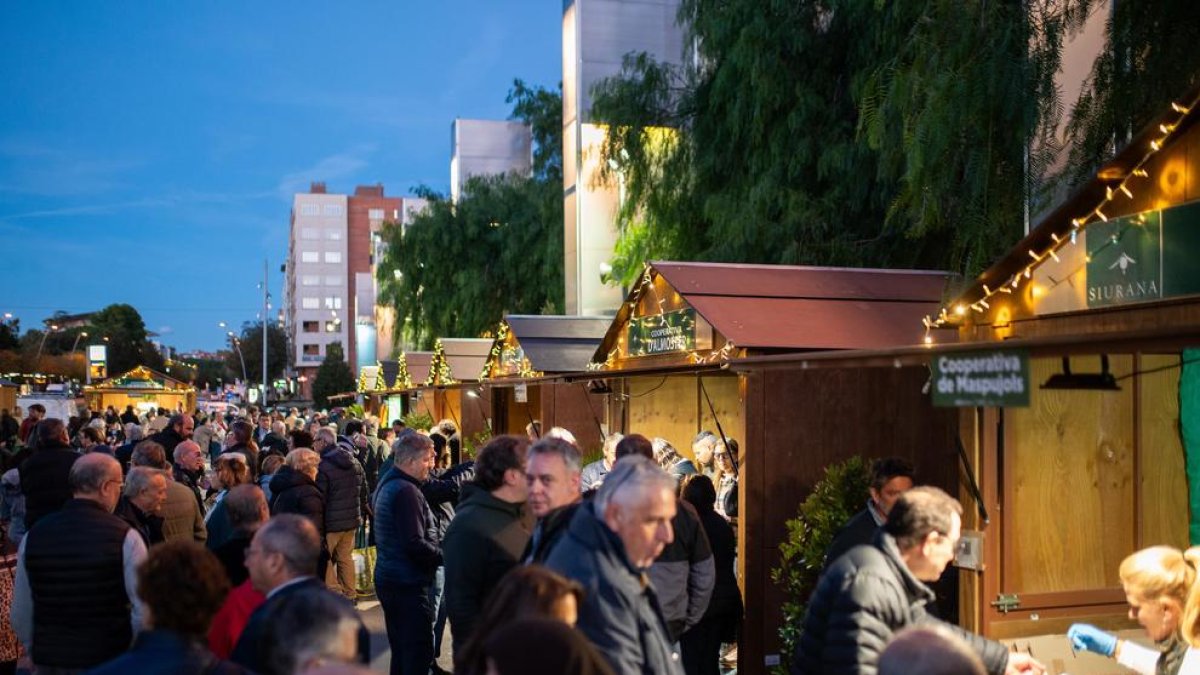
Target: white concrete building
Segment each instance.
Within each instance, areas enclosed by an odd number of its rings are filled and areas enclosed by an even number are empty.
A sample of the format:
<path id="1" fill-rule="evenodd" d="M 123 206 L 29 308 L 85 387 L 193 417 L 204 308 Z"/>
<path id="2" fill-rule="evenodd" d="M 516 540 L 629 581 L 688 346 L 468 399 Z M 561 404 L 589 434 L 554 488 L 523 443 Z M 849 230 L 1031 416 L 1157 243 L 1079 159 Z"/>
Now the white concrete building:
<path id="1" fill-rule="evenodd" d="M 520 121 L 464 119 L 457 118 L 452 122 L 451 137 L 452 154 L 450 169 L 451 199 L 457 202 L 468 179 L 474 176 L 496 175 L 511 172 L 528 176 L 532 168 L 532 134 L 529 126 Z"/>
<path id="2" fill-rule="evenodd" d="M 563 135 L 565 298 L 567 314 L 590 315 L 613 314 L 624 298 L 622 288 L 602 283 L 601 276 L 608 268 L 617 238 L 616 217 L 620 203 L 617 185 L 598 185 L 599 151 L 606 130 L 591 122 L 591 89 L 599 80 L 619 74 L 624 55 L 634 52 L 646 52 L 661 62 L 682 63 L 684 52 L 683 30 L 675 23 L 680 0 L 565 0 L 563 19 Z"/>

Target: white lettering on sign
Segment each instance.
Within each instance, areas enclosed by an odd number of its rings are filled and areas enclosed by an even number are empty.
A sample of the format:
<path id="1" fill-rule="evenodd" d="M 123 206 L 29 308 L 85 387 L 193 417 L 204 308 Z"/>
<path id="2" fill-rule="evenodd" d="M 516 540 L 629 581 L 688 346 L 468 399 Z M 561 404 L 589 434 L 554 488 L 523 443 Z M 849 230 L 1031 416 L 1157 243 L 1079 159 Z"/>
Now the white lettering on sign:
<path id="1" fill-rule="evenodd" d="M 936 386 L 939 393 L 949 395 L 1004 396 L 1025 394 L 1027 385 L 1022 368 L 1022 359 L 1018 356 L 1006 354 L 990 354 L 992 355 L 957 358 L 945 356 L 939 357 L 937 363 L 939 376 Z"/>

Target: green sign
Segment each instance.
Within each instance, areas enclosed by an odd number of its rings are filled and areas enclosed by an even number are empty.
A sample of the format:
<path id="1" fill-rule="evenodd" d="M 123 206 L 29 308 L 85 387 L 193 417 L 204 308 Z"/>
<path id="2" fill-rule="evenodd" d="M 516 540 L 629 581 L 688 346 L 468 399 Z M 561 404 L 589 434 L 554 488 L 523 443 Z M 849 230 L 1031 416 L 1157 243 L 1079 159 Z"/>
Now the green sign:
<path id="1" fill-rule="evenodd" d="M 1028 353 L 1021 350 L 997 350 L 985 352 L 976 352 L 937 356 L 931 364 L 932 392 L 933 405 L 943 407 L 1027 407 L 1030 400 L 1030 376 Z"/>
<path id="2" fill-rule="evenodd" d="M 658 315 L 639 317 L 630 319 L 627 330 L 627 348 L 629 356 L 641 356 L 672 353 L 694 350 L 695 346 L 695 310 L 688 308 Z"/>
<path id="3" fill-rule="evenodd" d="M 1091 308 L 1155 300 L 1163 297 L 1162 232 L 1160 212 L 1156 211 L 1089 224 L 1088 228 L 1087 305 Z"/>

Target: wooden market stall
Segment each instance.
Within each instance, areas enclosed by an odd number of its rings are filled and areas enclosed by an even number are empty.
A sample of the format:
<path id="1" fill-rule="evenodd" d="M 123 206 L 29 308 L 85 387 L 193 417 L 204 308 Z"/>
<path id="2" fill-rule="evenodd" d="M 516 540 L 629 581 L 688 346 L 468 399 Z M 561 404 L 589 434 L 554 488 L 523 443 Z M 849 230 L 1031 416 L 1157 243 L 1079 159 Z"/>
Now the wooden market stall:
<path id="1" fill-rule="evenodd" d="M 750 427 L 773 431 L 763 434 L 765 472 L 746 467 L 740 497 L 772 508 L 779 490 L 771 460 L 783 452 L 836 452 L 848 434 L 871 435 L 916 415 L 936 420 L 936 428 L 896 435 L 900 445 L 928 442 L 926 456 L 953 472 L 929 474 L 929 461 L 917 463 L 920 481 L 953 486 L 964 503 L 968 545 L 962 558 L 959 623 L 997 640 L 1019 638 L 1026 647 L 1034 646 L 1055 671 L 1084 672 L 1061 636 L 1072 622 L 1085 621 L 1111 629 L 1133 628 L 1117 573 L 1122 558 L 1140 548 L 1161 543 L 1182 548 L 1200 542 L 1200 476 L 1187 472 L 1200 464 L 1200 449 L 1184 439 L 1200 439 L 1200 371 L 1200 274 L 1192 261 L 1200 254 L 1200 92 L 1198 88 L 1162 112 L 1091 180 L 1053 210 L 1005 256 L 954 298 L 908 328 L 911 346 L 841 352 L 748 357 L 732 364 L 747 382 L 747 402 L 786 399 L 785 381 L 802 391 L 821 386 L 818 380 L 875 382 L 875 389 L 840 401 L 870 415 L 869 401 L 894 408 L 850 430 L 840 423 L 835 404 L 788 409 L 798 423 L 780 428 L 755 420 Z M 746 595 L 768 597 L 763 629 L 747 633 L 755 660 L 777 648 L 778 616 L 769 597 L 776 591 L 747 565 Z M 769 545 L 783 538 L 779 516 L 765 518 L 762 531 L 744 533 Z M 811 477 L 795 488 L 801 497 L 811 488 Z M 955 422 L 948 426 L 939 411 L 952 413 Z M 745 672 L 762 672 L 753 661 Z M 820 408 L 832 417 L 822 425 Z"/>
<path id="2" fill-rule="evenodd" d="M 606 402 L 603 395 L 589 392 L 585 382 L 566 382 L 555 379 L 555 375 L 585 371 L 611 322 L 613 317 L 508 315 L 499 323 L 481 378 L 491 395 L 493 425 L 496 432 L 523 435 L 528 424 L 538 419 L 544 431 L 557 425 L 572 431 L 586 456 L 599 451 L 605 426 Z"/>
<path id="3" fill-rule="evenodd" d="M 103 410 L 110 406 L 119 411 L 130 405 L 139 410 L 145 410 L 151 407 L 174 411 L 181 405 L 185 411 L 194 411 L 196 404 L 196 389 L 187 383 L 143 366 L 139 366 L 118 376 L 84 387 L 84 396 L 90 409 Z"/>
<path id="4" fill-rule="evenodd" d="M 492 344 L 491 339 L 453 338 L 439 338 L 435 343 L 433 352 L 410 352 L 401 356 L 402 368 L 398 368 L 398 375 L 391 389 L 378 393 L 385 398 L 398 395 L 407 397 L 405 411 L 429 415 L 435 423 L 445 419 L 451 420 L 457 425 L 464 440 L 481 439 L 491 433 L 491 419 L 487 412 L 492 405 L 488 393 L 477 385 Z"/>
<path id="5" fill-rule="evenodd" d="M 0 410 L 9 410 L 11 413 L 17 404 L 17 396 L 19 392 L 19 385 L 5 378 L 0 378 Z"/>
<path id="6" fill-rule="evenodd" d="M 691 456 L 690 441 L 699 430 L 717 431 L 717 422 L 727 436 L 741 441 L 738 535 L 740 577 L 747 609 L 739 660 L 739 673 L 762 673 L 769 656 L 777 654 L 780 598 L 769 578 L 788 520 L 829 463 L 853 456 L 904 456 L 913 459 L 927 482 L 950 486 L 956 469 L 952 452 L 956 414 L 928 406 L 919 395 L 928 373 L 921 367 L 842 373 L 797 370 L 763 375 L 731 371 L 727 365 L 738 359 L 829 350 L 882 349 L 919 340 L 920 319 L 943 300 L 951 277 L 943 272 L 652 262 L 619 312 L 597 352 L 592 379 L 605 381 L 612 392 L 611 418 L 619 430 L 667 438 L 685 455 Z M 948 454 L 927 454 L 931 447 L 945 448 Z M 912 393 L 906 398 L 890 394 L 897 389 Z"/>

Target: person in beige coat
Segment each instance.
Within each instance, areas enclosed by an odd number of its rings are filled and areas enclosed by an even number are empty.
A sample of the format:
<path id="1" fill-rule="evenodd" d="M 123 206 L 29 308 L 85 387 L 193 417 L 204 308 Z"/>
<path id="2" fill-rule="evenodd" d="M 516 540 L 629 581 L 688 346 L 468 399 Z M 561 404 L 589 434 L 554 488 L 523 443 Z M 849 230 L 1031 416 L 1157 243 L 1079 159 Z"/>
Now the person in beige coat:
<path id="1" fill-rule="evenodd" d="M 163 470 L 168 478 L 167 485 L 167 498 L 159 515 L 163 520 L 163 536 L 165 541 L 184 539 L 205 543 L 207 539 L 207 531 L 202 513 L 192 490 L 172 479 L 171 465 L 166 462 L 164 448 L 152 441 L 143 441 L 134 450 L 131 460 L 131 466 L 143 466 Z M 180 443 L 180 448 L 186 444 L 196 445 L 194 441 L 187 440 Z"/>

